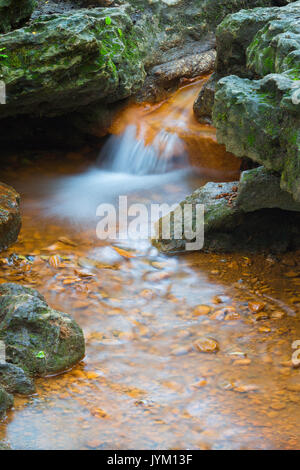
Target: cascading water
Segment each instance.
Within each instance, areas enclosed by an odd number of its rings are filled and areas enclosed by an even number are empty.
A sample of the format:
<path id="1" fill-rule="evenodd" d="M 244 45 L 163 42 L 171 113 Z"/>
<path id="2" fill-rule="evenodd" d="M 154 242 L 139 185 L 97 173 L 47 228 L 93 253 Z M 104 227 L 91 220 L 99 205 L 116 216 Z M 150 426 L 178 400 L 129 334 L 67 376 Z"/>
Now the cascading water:
<path id="1" fill-rule="evenodd" d="M 137 127 L 134 125 L 129 125 L 121 136 L 111 136 L 101 152 L 100 161 L 104 161 L 102 168 L 113 172 L 124 173 L 141 176 L 140 175 L 162 174 L 175 169 L 176 163 L 186 167 L 187 161 L 184 146 L 180 138 L 175 133 L 171 133 L 163 129 L 158 133 L 151 145 L 146 145 L 144 138 L 137 138 Z"/>
<path id="2" fill-rule="evenodd" d="M 96 219 L 96 208 L 103 203 L 115 203 L 119 195 L 125 195 L 134 200 L 142 196 L 150 202 L 154 199 L 159 202 L 176 203 L 208 180 L 217 180 L 226 181 L 226 178 L 235 179 L 239 165 L 237 161 L 216 143 L 214 128 L 200 125 L 194 118 L 192 105 L 205 79 L 198 82 L 186 85 L 166 101 L 157 105 L 139 104 L 131 104 L 118 115 L 111 127 L 109 136 L 101 151 L 96 164 L 83 173 L 70 177 L 56 178 L 52 187 L 48 205 L 45 209 L 48 214 L 78 222 L 90 223 L 95 227 Z M 198 170 L 194 166 L 195 158 Z M 172 192 L 169 188 L 173 185 Z"/>

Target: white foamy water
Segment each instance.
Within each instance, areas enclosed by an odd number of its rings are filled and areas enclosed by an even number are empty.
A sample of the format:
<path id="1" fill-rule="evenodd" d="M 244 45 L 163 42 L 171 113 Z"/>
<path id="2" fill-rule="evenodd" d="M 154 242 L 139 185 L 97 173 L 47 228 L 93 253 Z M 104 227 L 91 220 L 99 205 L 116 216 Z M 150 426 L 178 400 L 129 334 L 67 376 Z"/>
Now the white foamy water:
<path id="1" fill-rule="evenodd" d="M 140 175 L 145 175 L 162 174 L 174 170 L 175 165 L 186 166 L 187 162 L 183 143 L 179 137 L 174 133 L 170 133 L 163 129 L 158 133 L 151 145 L 146 145 L 143 137 L 138 139 L 136 126 L 130 124 L 121 136 L 111 136 L 105 145 L 100 155 L 100 161 L 104 161 L 103 168 L 113 172 L 142 176 Z"/>

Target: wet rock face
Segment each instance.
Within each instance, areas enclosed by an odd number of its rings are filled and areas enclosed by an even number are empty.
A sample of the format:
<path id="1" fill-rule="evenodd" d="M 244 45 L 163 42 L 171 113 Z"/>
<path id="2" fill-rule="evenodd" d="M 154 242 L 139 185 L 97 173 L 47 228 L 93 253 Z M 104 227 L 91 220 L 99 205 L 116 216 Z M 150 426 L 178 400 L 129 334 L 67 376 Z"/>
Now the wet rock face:
<path id="1" fill-rule="evenodd" d="M 212 108 L 214 103 L 215 89 L 218 80 L 218 76 L 214 73 L 203 87 L 200 92 L 194 104 L 193 108 L 195 116 L 198 121 L 203 124 L 212 124 Z"/>
<path id="2" fill-rule="evenodd" d="M 94 1 L 62 1 L 52 0 L 46 3 L 40 1 L 33 15 L 34 20 L 28 27 L 13 32 L 3 38 L 0 45 L 10 51 L 8 58 L 0 63 L 1 72 L 7 88 L 7 106 L 0 108 L 0 118 L 25 114 L 44 116 L 52 116 L 61 115 L 102 99 L 107 103 L 118 101 L 135 93 L 141 86 L 145 77 L 144 65 L 147 68 L 167 62 L 163 57 L 165 51 L 176 46 L 182 46 L 187 41 L 196 41 L 202 39 L 209 32 L 214 31 L 216 21 L 221 21 L 227 13 L 238 10 L 253 2 L 242 0 L 221 1 L 211 0 L 152 1 L 140 0 L 132 0 L 128 2 Z M 188 65 L 179 62 L 177 67 L 194 69 L 193 77 L 199 61 L 191 56 Z M 253 5 L 268 4 L 268 0 L 255 0 Z M 73 9 L 89 5 L 89 9 Z"/>
<path id="3" fill-rule="evenodd" d="M 45 15 L 57 13 L 64 13 L 70 10 L 78 8 L 79 4 L 75 1 L 69 0 L 49 0 L 45 2 L 44 0 L 37 0 L 36 7 L 30 19 L 35 19 L 42 15 Z"/>
<path id="4" fill-rule="evenodd" d="M 50 308 L 43 297 L 35 290 L 11 283 L 0 285 L 0 336 L 5 343 L 7 361 L 20 367 L 33 376 L 41 376 L 61 372 L 73 366 L 85 356 L 85 345 L 83 333 L 81 329 L 69 314 L 56 311 Z"/>
<path id="5" fill-rule="evenodd" d="M 0 33 L 5 33 L 9 31 L 13 28 L 15 28 L 19 26 L 23 23 L 30 18 L 36 4 L 36 0 L 0 0 Z"/>
<path id="6" fill-rule="evenodd" d="M 7 393 L 15 393 L 25 395 L 31 394 L 35 392 L 35 386 L 33 380 L 19 367 L 13 364 L 5 363 L 0 363 L 0 387 L 4 389 Z"/>
<path id="7" fill-rule="evenodd" d="M 12 395 L 11 395 L 1 388 L 0 389 L 0 418 L 2 418 L 7 410 L 13 406 L 13 399 Z M 1 451 L 1 446 L 0 449 Z"/>
<path id="8" fill-rule="evenodd" d="M 227 150 L 240 157 L 246 156 L 272 170 L 281 173 L 281 188 L 291 193 L 296 201 L 300 203 L 300 27 L 300 2 L 297 1 L 283 8 L 258 9 L 253 11 L 242 11 L 226 18 L 218 28 L 217 39 L 218 46 L 217 71 L 230 75 L 218 81 L 213 113 L 213 121 L 217 128 L 217 140 L 226 145 Z"/>
<path id="9" fill-rule="evenodd" d="M 0 251 L 6 248 L 17 240 L 21 225 L 20 209 L 19 205 L 20 199 L 19 194 L 11 187 L 3 183 L 0 183 Z"/>

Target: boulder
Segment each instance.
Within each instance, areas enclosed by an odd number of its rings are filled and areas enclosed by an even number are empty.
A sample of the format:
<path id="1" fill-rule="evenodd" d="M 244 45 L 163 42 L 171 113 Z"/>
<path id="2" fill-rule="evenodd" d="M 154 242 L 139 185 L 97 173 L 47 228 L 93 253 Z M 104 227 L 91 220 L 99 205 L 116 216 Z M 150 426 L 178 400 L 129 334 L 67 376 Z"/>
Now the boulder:
<path id="1" fill-rule="evenodd" d="M 0 33 L 5 33 L 9 31 L 13 28 L 16 28 L 29 19 L 36 5 L 36 0 L 0 0 Z"/>
<path id="2" fill-rule="evenodd" d="M 1 46 L 9 50 L 8 57 L 0 62 L 2 78 L 6 84 L 7 104 L 0 107 L 0 119 L 24 114 L 41 117 L 57 116 L 76 110 L 80 107 L 101 100 L 107 104 L 126 98 L 138 90 L 144 81 L 145 73 L 139 49 L 137 45 L 140 32 L 134 30 L 132 21 L 123 8 L 99 8 L 90 10 L 78 10 L 60 15 L 56 14 L 40 17 L 27 27 L 7 34 L 1 38 Z"/>
<path id="3" fill-rule="evenodd" d="M 2 418 L 5 414 L 6 411 L 13 406 L 13 396 L 11 395 L 1 388 L 0 389 L 0 418 Z"/>
<path id="4" fill-rule="evenodd" d="M 19 194 L 11 187 L 3 183 L 0 183 L 0 251 L 6 249 L 10 245 L 16 241 L 20 230 L 21 224 L 20 209 L 19 205 L 20 199 Z"/>
<path id="5" fill-rule="evenodd" d="M 212 110 L 214 102 L 215 91 L 216 85 L 219 79 L 218 75 L 214 72 L 209 79 L 202 88 L 194 104 L 193 108 L 195 116 L 199 123 L 206 124 L 212 124 Z"/>
<path id="6" fill-rule="evenodd" d="M 280 186 L 280 176 L 274 172 L 266 170 L 264 167 L 259 167 L 254 169 L 245 171 L 242 173 L 239 184 L 238 194 L 235 200 L 235 205 L 245 212 L 252 212 L 264 208 L 277 208 L 289 211 L 300 211 L 300 203 L 295 201 L 290 193 L 281 189 Z"/>
<path id="7" fill-rule="evenodd" d="M 293 80 L 288 76 L 276 74 L 272 74 L 259 81 L 253 81 L 233 76 L 227 77 L 219 81 L 215 101 L 213 113 L 213 119 L 217 129 L 217 138 L 219 143 L 225 144 L 227 151 L 231 152 L 240 157 L 246 156 L 254 161 L 264 165 L 268 169 L 281 173 L 281 188 L 290 191 L 296 201 L 300 202 L 300 169 L 299 165 L 300 153 L 300 106 L 292 101 Z"/>
<path id="8" fill-rule="evenodd" d="M 246 61 L 247 50 L 256 34 L 272 20 L 278 18 L 282 13 L 282 9 L 278 8 L 270 8 L 247 10 L 246 9 L 265 5 L 261 4 L 243 5 L 244 9 L 232 15 L 228 15 L 221 24 L 217 27 L 217 51 L 216 70 L 211 80 L 201 91 L 195 103 L 194 109 L 196 117 L 200 122 L 211 122 L 213 104 L 216 84 L 219 79 L 227 75 L 237 74 L 240 77 L 245 77 L 250 78 L 257 77 L 257 71 Z M 268 6 L 276 5 L 280 6 L 292 3 L 287 0 L 275 0 L 264 4 Z M 293 5 L 286 11 L 285 15 L 288 16 L 290 12 L 296 11 Z M 261 44 L 261 37 L 254 42 L 254 45 Z M 271 39 L 274 33 L 271 27 L 269 33 Z M 267 44 L 265 49 L 275 51 L 275 48 L 269 48 Z M 260 55 L 259 48 L 257 50 L 259 56 Z"/>
<path id="9" fill-rule="evenodd" d="M 203 187 L 197 190 L 180 204 L 181 208 L 188 204 L 194 205 L 199 204 L 204 204 L 204 251 L 230 252 L 237 251 L 257 252 L 266 250 L 285 251 L 290 248 L 300 248 L 300 211 L 300 205 L 295 202 L 290 194 L 280 189 L 280 179 L 276 174 L 268 172 L 263 168 L 256 168 L 242 173 L 241 181 L 229 183 L 208 183 Z M 183 233 L 184 226 L 179 219 L 173 218 L 174 210 L 171 214 L 171 239 L 163 239 L 161 231 L 157 230 L 158 235 L 157 240 L 153 240 L 154 245 L 161 251 L 169 253 L 185 251 L 188 241 L 184 237 L 175 240 L 174 233 Z M 196 228 L 195 212 L 193 218 L 193 230 Z"/>
<path id="10" fill-rule="evenodd" d="M 218 48 L 217 71 L 223 70 L 227 73 L 239 73 L 239 76 L 230 75 L 218 81 L 214 104 L 213 120 L 217 130 L 217 140 L 226 146 L 227 150 L 240 157 L 247 157 L 281 174 L 281 188 L 290 192 L 296 201 L 300 203 L 300 32 L 299 1 L 282 8 L 258 9 L 251 11 L 240 12 L 225 19 L 218 29 Z M 250 77 L 262 78 L 256 80 L 244 78 L 246 74 Z"/>
<path id="11" fill-rule="evenodd" d="M 35 290 L 12 283 L 0 284 L 0 337 L 6 345 L 6 356 L 7 362 L 17 365 L 32 376 L 43 376 L 61 372 L 73 366 L 85 356 L 85 345 L 83 333 L 81 329 L 70 315 L 51 309 L 47 304 L 44 298 Z"/>
<path id="12" fill-rule="evenodd" d="M 282 69 L 269 68 L 261 73 L 251 64 L 252 58 L 256 53 L 264 59 L 260 51 L 265 49 L 265 53 L 278 54 L 277 47 L 278 43 L 282 46 L 287 54 L 291 53 L 290 48 L 296 49 L 300 47 L 294 41 L 294 32 L 298 31 L 299 11 L 299 0 L 280 8 L 276 7 L 272 8 L 255 8 L 251 10 L 242 10 L 238 12 L 227 16 L 224 20 L 218 27 L 216 32 L 217 42 L 217 55 L 216 70 L 220 77 L 233 74 L 250 78 L 259 75 L 262 77 L 268 73 L 273 72 L 282 72 Z M 292 37 L 288 39 L 290 32 Z M 288 64 L 290 59 L 286 59 Z M 283 40 L 286 36 L 287 41 Z M 270 66 L 272 62 L 269 61 Z M 275 67 L 275 60 L 273 64 Z"/>

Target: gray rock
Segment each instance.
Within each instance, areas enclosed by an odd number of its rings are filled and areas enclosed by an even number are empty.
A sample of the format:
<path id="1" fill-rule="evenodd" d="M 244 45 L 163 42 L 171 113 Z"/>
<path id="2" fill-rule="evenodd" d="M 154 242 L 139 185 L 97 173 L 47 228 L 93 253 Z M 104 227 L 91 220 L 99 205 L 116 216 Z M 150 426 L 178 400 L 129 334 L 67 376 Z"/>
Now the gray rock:
<path id="1" fill-rule="evenodd" d="M 300 150 L 300 105 L 292 102 L 292 93 L 294 81 L 287 74 L 271 74 L 261 80 L 255 81 L 244 79 L 234 76 L 225 77 L 218 82 L 213 112 L 213 120 L 217 130 L 217 138 L 219 143 L 225 144 L 227 150 L 240 157 L 246 156 L 269 169 L 281 173 L 281 188 L 290 192 L 296 201 L 300 202 L 300 170 L 299 166 Z"/>
<path id="2" fill-rule="evenodd" d="M 277 208 L 289 211 L 300 211 L 300 203 L 295 202 L 290 193 L 283 191 L 280 187 L 280 176 L 267 170 L 263 167 L 258 168 L 242 172 L 239 184 L 238 194 L 235 200 L 235 205 L 245 212 L 252 212 L 264 208 Z"/>
<path id="3" fill-rule="evenodd" d="M 209 72 L 213 69 L 215 60 L 216 54 L 215 50 L 209 50 L 209 51 L 196 54 L 195 53 L 183 58 L 181 58 L 174 62 L 170 62 L 160 65 L 156 66 L 152 71 L 153 74 L 158 77 L 163 82 L 168 82 L 182 78 L 193 78 L 203 74 Z"/>
<path id="4" fill-rule="evenodd" d="M 276 251 L 285 251 L 290 248 L 300 248 L 300 213 L 296 212 L 298 207 L 289 194 L 280 190 L 279 179 L 274 175 L 270 175 L 263 169 L 254 169 L 243 173 L 240 186 L 239 182 L 225 183 L 208 183 L 203 187 L 197 190 L 180 204 L 181 208 L 186 204 L 203 204 L 205 209 L 204 220 L 204 251 L 223 252 L 241 251 L 245 252 Z M 179 227 L 174 220 L 172 211 L 171 216 L 171 235 L 170 239 L 164 239 L 160 230 L 158 240 L 153 240 L 153 244 L 162 252 L 169 253 L 186 251 L 187 240 L 183 237 L 182 239 L 175 239 L 174 234 L 183 232 L 183 227 L 181 221 Z M 193 219 L 193 229 L 196 230 L 195 213 Z M 256 195 L 256 183 L 259 188 Z M 160 220 L 163 222 L 169 215 Z M 262 196 L 264 189 L 266 194 Z M 276 191 L 272 196 L 272 190 Z M 257 183 L 253 180 L 257 179 Z"/>
<path id="5" fill-rule="evenodd" d="M 212 56 L 201 54 L 211 48 L 211 39 L 206 40 L 209 48 L 199 51 L 197 45 L 213 35 L 217 25 L 227 14 L 246 7 L 273 5 L 272 0 L 180 0 L 176 1 L 158 0 L 52 0 L 46 2 L 39 0 L 30 23 L 23 28 L 1 37 L 1 46 L 9 50 L 8 59 L 0 58 L 0 78 L 5 80 L 7 88 L 7 105 L 0 107 L 1 131 L 0 142 L 10 148 L 12 140 L 19 146 L 29 145 L 37 148 L 54 142 L 60 145 L 81 145 L 85 140 L 86 135 L 98 137 L 106 133 L 109 125 L 105 123 L 111 107 L 141 90 L 147 72 L 148 78 L 138 98 L 153 100 L 164 99 L 168 91 L 176 89 L 183 78 L 206 72 L 212 67 Z M 85 123 L 84 115 L 88 116 L 89 125 L 79 128 L 78 122 Z M 194 52 L 189 48 L 195 44 Z"/>
<path id="6" fill-rule="evenodd" d="M 18 193 L 11 187 L 3 183 L 0 183 L 0 251 L 6 249 L 10 245 L 16 241 L 21 227 L 20 207 L 19 206 L 20 201 L 20 197 Z"/>
<path id="7" fill-rule="evenodd" d="M 118 8 L 107 9 L 100 8 L 89 10 L 79 10 L 59 15 L 55 14 L 41 17 L 27 27 L 7 34 L 1 38 L 1 46 L 10 51 L 8 58 L 0 62 L 0 71 L 6 84 L 7 104 L 0 107 L 0 119 L 20 115 L 28 114 L 32 116 L 47 117 L 62 115 L 94 102 L 105 101 L 106 104 L 126 98 L 137 91 L 144 81 L 145 73 L 140 51 L 138 45 L 142 32 L 135 30 L 132 21 L 124 9 Z"/>
<path id="8" fill-rule="evenodd" d="M 300 169 L 299 165 L 300 153 L 300 19 L 299 14 L 300 2 L 296 1 L 282 8 L 256 9 L 252 11 L 244 11 L 228 16 L 217 29 L 217 72 L 224 74 L 239 74 L 226 76 L 218 82 L 213 111 L 213 121 L 217 129 L 218 142 L 225 144 L 227 150 L 241 157 L 245 156 L 281 174 L 281 188 L 291 193 L 296 201 L 300 203 Z M 264 77 L 259 80 L 250 80 L 244 77 Z"/>
<path id="9" fill-rule="evenodd" d="M 0 387 L 9 393 L 14 394 L 28 395 L 35 392 L 35 386 L 33 380 L 19 367 L 13 364 L 5 363 L 0 363 Z"/>
<path id="10" fill-rule="evenodd" d="M 1 388 L 0 389 L 0 418 L 2 418 L 5 414 L 6 411 L 13 406 L 13 396 L 11 395 Z"/>
<path id="11" fill-rule="evenodd" d="M 202 88 L 194 104 L 193 110 L 196 118 L 200 123 L 207 124 L 212 124 L 212 111 L 214 103 L 215 91 L 216 85 L 219 79 L 216 73 L 213 73 L 209 79 L 206 83 Z"/>
<path id="12" fill-rule="evenodd" d="M 0 289 L 0 338 L 5 342 L 7 361 L 17 365 L 33 376 L 41 376 L 61 372 L 73 366 L 85 356 L 85 345 L 83 333 L 81 329 L 70 315 L 51 309 L 37 291 L 12 284 L 1 284 Z"/>

